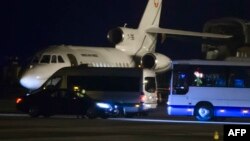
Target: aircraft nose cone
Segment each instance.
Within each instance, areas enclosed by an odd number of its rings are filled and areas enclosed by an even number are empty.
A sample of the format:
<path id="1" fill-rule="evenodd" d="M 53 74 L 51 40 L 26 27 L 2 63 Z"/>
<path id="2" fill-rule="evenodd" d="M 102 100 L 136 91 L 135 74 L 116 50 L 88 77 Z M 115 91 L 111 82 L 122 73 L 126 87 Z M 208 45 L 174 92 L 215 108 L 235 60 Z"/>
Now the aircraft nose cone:
<path id="1" fill-rule="evenodd" d="M 23 76 L 20 80 L 20 84 L 24 87 L 28 89 L 33 90 L 38 88 L 42 85 L 40 79 L 39 81 L 39 77 L 38 76 L 34 76 L 24 75 Z"/>

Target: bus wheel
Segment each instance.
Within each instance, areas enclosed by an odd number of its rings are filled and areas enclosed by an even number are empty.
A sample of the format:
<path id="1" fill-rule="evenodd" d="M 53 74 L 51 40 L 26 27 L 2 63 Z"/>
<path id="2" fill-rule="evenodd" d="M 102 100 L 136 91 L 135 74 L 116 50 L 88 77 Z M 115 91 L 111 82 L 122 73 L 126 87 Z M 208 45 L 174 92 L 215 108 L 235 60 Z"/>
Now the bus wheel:
<path id="1" fill-rule="evenodd" d="M 213 116 L 214 116 L 213 107 L 209 104 L 199 104 L 201 105 L 197 105 L 195 109 L 195 116 L 197 120 L 202 121 L 207 121 L 212 120 Z"/>

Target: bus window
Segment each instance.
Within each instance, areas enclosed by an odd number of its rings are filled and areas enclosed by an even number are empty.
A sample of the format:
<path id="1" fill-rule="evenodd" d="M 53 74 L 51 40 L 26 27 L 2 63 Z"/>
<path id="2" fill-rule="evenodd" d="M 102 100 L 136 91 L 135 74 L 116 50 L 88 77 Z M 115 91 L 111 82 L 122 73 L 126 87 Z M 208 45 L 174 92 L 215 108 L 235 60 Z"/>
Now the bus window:
<path id="1" fill-rule="evenodd" d="M 215 86 L 218 87 L 226 87 L 227 83 L 226 85 L 226 81 L 225 78 L 217 78 L 215 82 Z"/>
<path id="2" fill-rule="evenodd" d="M 145 89 L 146 91 L 152 93 L 156 91 L 156 88 L 155 77 L 145 77 L 145 83 L 146 81 Z"/>
<path id="3" fill-rule="evenodd" d="M 175 73 L 173 77 L 174 77 L 173 84 L 173 94 L 186 94 L 188 91 L 188 82 L 187 75 L 186 73 L 178 72 L 179 73 Z"/>
<path id="4" fill-rule="evenodd" d="M 216 73 L 207 73 L 205 74 L 204 75 L 204 82 L 203 86 L 208 87 L 226 87 L 226 79 L 224 75 Z"/>
<path id="5" fill-rule="evenodd" d="M 244 82 L 244 80 L 240 79 L 235 79 L 234 82 L 234 87 L 240 88 L 244 88 L 245 87 Z"/>
<path id="6" fill-rule="evenodd" d="M 194 73 L 195 78 L 194 81 L 193 81 L 195 86 L 199 86 L 203 85 L 203 80 L 204 74 L 202 72 L 196 71 Z"/>
<path id="7" fill-rule="evenodd" d="M 248 83 L 250 79 L 249 72 L 248 73 L 249 69 L 250 68 L 246 68 L 234 67 L 234 69 L 233 67 L 229 76 L 229 87 L 233 87 L 240 88 L 249 87 Z"/>
<path id="8" fill-rule="evenodd" d="M 201 87 L 226 87 L 227 85 L 226 69 L 222 67 L 216 67 L 200 66 L 198 67 L 194 66 L 193 74 L 191 79 L 192 85 L 192 86 Z"/>

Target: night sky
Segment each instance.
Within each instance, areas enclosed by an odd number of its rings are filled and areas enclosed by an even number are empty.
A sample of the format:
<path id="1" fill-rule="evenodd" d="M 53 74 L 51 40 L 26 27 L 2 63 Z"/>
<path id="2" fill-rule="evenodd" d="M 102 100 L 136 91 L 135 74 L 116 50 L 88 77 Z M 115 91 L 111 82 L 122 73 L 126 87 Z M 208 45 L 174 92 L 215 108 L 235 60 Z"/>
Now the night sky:
<path id="1" fill-rule="evenodd" d="M 126 22 L 128 27 L 137 28 L 141 17 L 147 2 L 146 0 L 9 0 L 6 2 L 1 2 L 1 40 L 0 44 L 1 48 L 0 57 L 1 64 L 6 56 L 18 56 L 24 60 L 30 57 L 37 51 L 49 45 L 63 44 L 89 46 L 112 46 L 106 38 L 107 33 L 109 30 L 118 26 L 123 26 Z M 210 19 L 226 17 L 235 17 L 250 21 L 250 4 L 249 0 L 165 0 L 163 6 L 160 25 L 162 27 L 188 30 L 195 31 L 201 31 L 205 22 Z M 162 44 L 157 44 L 157 50 L 173 59 L 200 58 L 200 43 L 189 41 L 183 41 L 169 38 Z M 190 53 L 186 53 L 188 49 Z"/>

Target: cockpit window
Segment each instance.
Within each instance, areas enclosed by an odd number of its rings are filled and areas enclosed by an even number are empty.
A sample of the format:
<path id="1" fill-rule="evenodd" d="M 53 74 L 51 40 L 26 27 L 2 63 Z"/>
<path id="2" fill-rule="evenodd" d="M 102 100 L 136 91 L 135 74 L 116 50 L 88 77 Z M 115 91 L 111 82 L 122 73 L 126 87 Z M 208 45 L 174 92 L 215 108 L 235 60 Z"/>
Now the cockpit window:
<path id="1" fill-rule="evenodd" d="M 49 55 L 43 55 L 42 59 L 41 59 L 40 63 L 50 63 L 50 60 L 51 56 Z"/>
<path id="2" fill-rule="evenodd" d="M 60 63 L 64 63 L 64 61 L 61 55 L 59 55 L 58 58 L 58 62 Z"/>
<path id="3" fill-rule="evenodd" d="M 51 62 L 52 63 L 57 63 L 57 56 L 56 55 L 52 55 Z"/>

